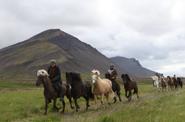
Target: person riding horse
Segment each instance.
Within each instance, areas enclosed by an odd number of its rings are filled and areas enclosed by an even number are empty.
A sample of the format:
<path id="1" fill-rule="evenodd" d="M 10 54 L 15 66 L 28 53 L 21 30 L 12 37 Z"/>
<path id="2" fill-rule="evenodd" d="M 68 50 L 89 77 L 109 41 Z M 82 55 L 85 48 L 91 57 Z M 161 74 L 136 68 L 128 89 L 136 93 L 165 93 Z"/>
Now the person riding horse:
<path id="1" fill-rule="evenodd" d="M 56 59 L 55 61 L 54 59 L 50 61 L 50 65 L 48 69 L 48 71 L 49 77 L 51 81 L 54 88 L 60 97 L 62 101 L 62 99 L 63 99 L 61 87 L 62 85 L 61 72 L 59 67 L 57 66 L 56 61 Z"/>
<path id="2" fill-rule="evenodd" d="M 114 82 L 116 82 L 117 76 L 118 75 L 116 69 L 115 70 L 113 63 L 110 67 L 110 70 L 109 68 L 108 72 L 110 75 L 110 80 Z"/>

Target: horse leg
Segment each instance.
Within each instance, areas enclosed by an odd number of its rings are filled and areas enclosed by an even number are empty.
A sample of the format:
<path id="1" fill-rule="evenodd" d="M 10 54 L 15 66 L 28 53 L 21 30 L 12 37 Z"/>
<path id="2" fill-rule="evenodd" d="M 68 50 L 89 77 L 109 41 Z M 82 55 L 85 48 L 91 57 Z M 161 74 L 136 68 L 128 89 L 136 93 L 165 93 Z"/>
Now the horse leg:
<path id="1" fill-rule="evenodd" d="M 112 92 L 114 93 L 114 97 L 113 100 L 114 98 L 114 103 L 118 102 L 117 101 L 117 96 L 116 98 L 117 94 L 118 93 Z"/>
<path id="2" fill-rule="evenodd" d="M 59 109 L 56 105 L 57 98 L 56 100 L 56 97 L 53 101 L 53 109 L 58 111 Z"/>
<path id="3" fill-rule="evenodd" d="M 71 109 L 74 109 L 74 106 L 72 105 L 72 101 L 71 97 L 68 97 L 68 98 L 70 105 Z"/>
<path id="4" fill-rule="evenodd" d="M 45 99 L 45 110 L 44 115 L 47 115 L 48 104 L 49 100 L 47 99 Z"/>
<path id="5" fill-rule="evenodd" d="M 84 97 L 86 101 L 86 109 L 87 111 L 89 106 L 90 108 L 89 102 L 89 98 L 85 96 Z"/>
<path id="6" fill-rule="evenodd" d="M 125 97 L 128 98 L 127 91 L 126 89 L 125 92 Z"/>
<path id="7" fill-rule="evenodd" d="M 134 92 L 137 96 L 138 100 L 139 99 L 138 90 L 137 86 L 134 90 Z"/>
<path id="8" fill-rule="evenodd" d="M 62 108 L 62 113 L 64 113 L 65 109 L 65 103 L 64 99 L 62 99 L 63 109 Z"/>
<path id="9" fill-rule="evenodd" d="M 104 94 L 102 94 L 101 97 L 101 104 L 103 104 L 104 98 Z"/>
<path id="10" fill-rule="evenodd" d="M 78 108 L 79 110 L 80 108 L 77 102 L 77 98 L 74 99 L 76 110 L 76 112 L 78 112 Z"/>
<path id="11" fill-rule="evenodd" d="M 120 90 L 116 92 L 120 102 L 122 101 L 121 96 Z"/>
<path id="12" fill-rule="evenodd" d="M 132 95 L 132 91 L 130 89 L 128 99 L 129 103 L 131 100 Z"/>
<path id="13" fill-rule="evenodd" d="M 106 96 L 107 103 L 110 105 L 109 98 L 109 94 L 104 95 Z"/>

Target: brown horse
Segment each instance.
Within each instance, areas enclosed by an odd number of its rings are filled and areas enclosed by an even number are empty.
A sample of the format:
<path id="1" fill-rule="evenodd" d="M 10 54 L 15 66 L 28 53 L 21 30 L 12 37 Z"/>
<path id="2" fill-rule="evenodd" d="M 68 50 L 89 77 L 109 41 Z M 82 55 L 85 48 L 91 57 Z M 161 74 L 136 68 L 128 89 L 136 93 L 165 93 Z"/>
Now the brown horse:
<path id="1" fill-rule="evenodd" d="M 174 82 L 170 76 L 167 76 L 167 82 L 168 86 L 172 91 L 175 87 Z"/>
<path id="2" fill-rule="evenodd" d="M 121 91 L 120 93 L 121 89 L 119 83 L 118 83 L 114 80 L 111 79 L 111 75 L 108 73 L 106 73 L 105 76 L 105 78 L 109 79 L 112 83 L 112 88 L 114 92 L 115 92 L 118 97 L 120 102 L 122 101 L 121 99 L 121 95 L 120 97 L 121 93 Z M 115 96 L 114 102 L 118 101 L 117 100 Z"/>
<path id="3" fill-rule="evenodd" d="M 173 76 L 172 80 L 174 84 L 175 89 L 177 89 L 179 85 L 177 79 L 174 77 Z"/>
<path id="4" fill-rule="evenodd" d="M 165 78 L 162 77 L 161 79 L 161 83 L 160 83 L 162 90 L 162 91 L 167 90 L 167 84 Z"/>
<path id="5" fill-rule="evenodd" d="M 125 91 L 125 95 L 127 99 L 128 97 L 128 101 L 131 101 L 132 95 L 132 91 L 133 89 L 133 94 L 136 94 L 138 99 L 139 97 L 138 93 L 138 89 L 137 82 L 136 81 L 132 81 L 129 76 L 128 74 L 122 74 L 121 77 L 123 81 Z M 129 91 L 129 95 L 128 93 Z"/>
<path id="6" fill-rule="evenodd" d="M 45 114 L 44 112 L 45 116 L 47 114 L 48 104 L 51 103 L 52 99 L 53 101 L 53 108 L 57 110 L 59 110 L 56 105 L 57 98 L 61 97 L 61 95 L 63 99 L 61 99 L 62 101 L 63 106 L 62 113 L 65 111 L 65 105 L 64 96 L 66 95 L 69 100 L 69 101 L 72 109 L 71 99 L 70 92 L 70 86 L 69 88 L 67 84 L 62 84 L 61 87 L 61 94 L 59 95 L 59 93 L 57 93 L 57 91 L 53 88 L 50 78 L 49 80 L 49 76 L 46 70 L 38 70 L 37 75 L 37 77 L 36 86 L 40 86 L 42 83 L 44 88 L 45 105 Z"/>

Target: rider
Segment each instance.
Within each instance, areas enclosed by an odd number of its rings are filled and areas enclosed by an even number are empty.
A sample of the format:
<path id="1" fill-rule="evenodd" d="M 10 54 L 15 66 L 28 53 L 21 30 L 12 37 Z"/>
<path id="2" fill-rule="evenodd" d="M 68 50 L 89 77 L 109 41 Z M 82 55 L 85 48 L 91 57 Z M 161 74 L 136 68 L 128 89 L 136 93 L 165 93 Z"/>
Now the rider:
<path id="1" fill-rule="evenodd" d="M 110 75 L 110 80 L 112 81 L 116 81 L 117 75 L 118 75 L 116 69 L 115 69 L 113 64 L 111 64 L 110 66 L 110 70 L 109 68 L 108 72 Z"/>
<path id="2" fill-rule="evenodd" d="M 176 80 L 177 79 L 176 76 L 175 74 L 173 78 Z"/>
<path id="3" fill-rule="evenodd" d="M 61 100 L 64 98 L 61 96 L 62 94 L 61 85 L 62 85 L 61 74 L 60 68 L 57 66 L 56 62 L 57 61 L 53 59 L 51 60 L 50 61 L 50 67 L 49 65 L 48 71 L 49 77 L 51 81 L 54 88 L 61 97 Z"/>

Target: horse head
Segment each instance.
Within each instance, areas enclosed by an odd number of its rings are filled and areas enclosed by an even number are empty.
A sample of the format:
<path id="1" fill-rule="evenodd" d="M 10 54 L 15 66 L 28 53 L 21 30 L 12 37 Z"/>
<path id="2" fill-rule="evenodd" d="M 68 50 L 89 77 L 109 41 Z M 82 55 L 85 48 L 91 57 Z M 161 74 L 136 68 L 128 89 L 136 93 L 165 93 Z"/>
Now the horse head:
<path id="1" fill-rule="evenodd" d="M 37 71 L 37 75 L 36 86 L 40 86 L 43 82 L 44 84 L 44 79 L 49 76 L 49 75 L 46 70 L 42 69 Z"/>
<path id="2" fill-rule="evenodd" d="M 97 81 L 99 76 L 100 76 L 100 71 L 95 69 L 91 71 L 92 73 L 92 82 L 93 84 Z"/>
<path id="3" fill-rule="evenodd" d="M 121 77 L 123 81 L 123 83 L 126 83 L 131 81 L 131 80 L 128 74 L 122 74 Z"/>

